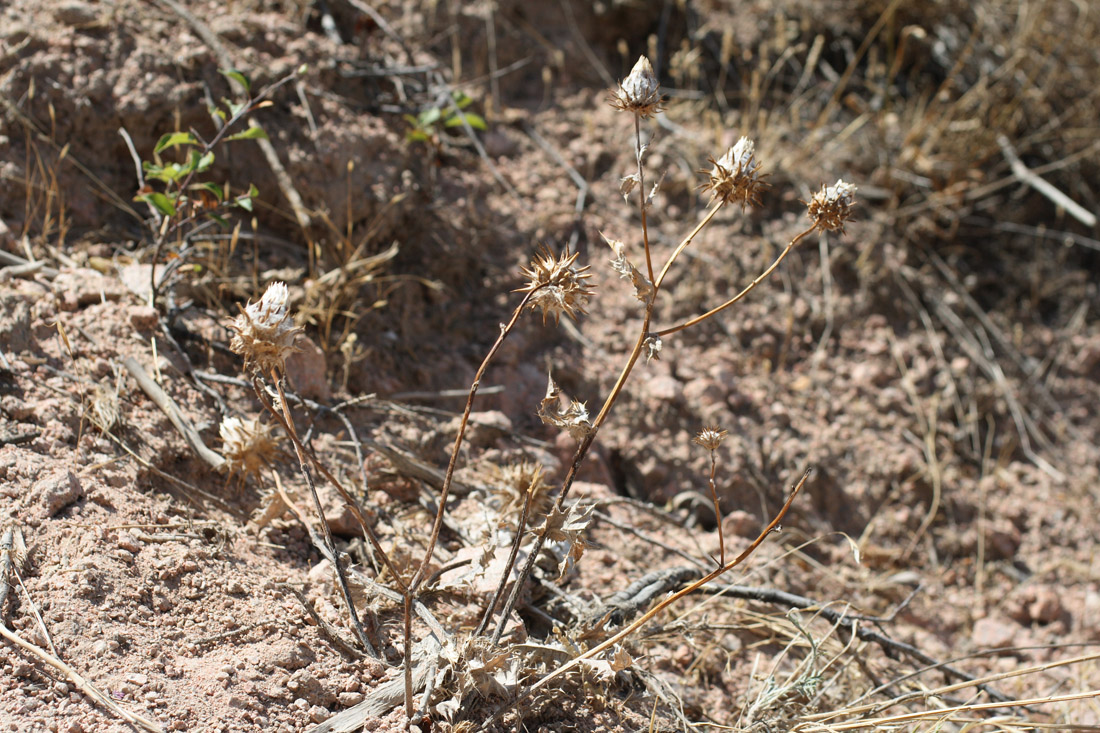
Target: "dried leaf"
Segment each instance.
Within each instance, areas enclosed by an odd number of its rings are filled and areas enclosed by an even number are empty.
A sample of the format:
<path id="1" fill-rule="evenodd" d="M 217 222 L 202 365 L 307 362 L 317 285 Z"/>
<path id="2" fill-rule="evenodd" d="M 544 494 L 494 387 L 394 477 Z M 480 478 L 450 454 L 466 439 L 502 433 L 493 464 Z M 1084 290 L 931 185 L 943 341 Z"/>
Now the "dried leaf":
<path id="1" fill-rule="evenodd" d="M 625 257 L 625 246 L 623 242 L 609 238 L 601 232 L 601 235 L 613 251 L 615 256 L 612 261 L 612 268 L 619 273 L 621 278 L 631 280 L 635 290 L 635 297 L 642 302 L 648 302 L 653 292 L 652 283 L 631 263 Z"/>
<path id="2" fill-rule="evenodd" d="M 548 386 L 546 395 L 537 409 L 537 413 L 543 423 L 568 430 L 571 436 L 577 440 L 582 440 L 592 431 L 593 427 L 588 417 L 587 409 L 584 403 L 572 400 L 567 408 L 562 409 L 559 398 L 560 389 L 548 374 Z"/>

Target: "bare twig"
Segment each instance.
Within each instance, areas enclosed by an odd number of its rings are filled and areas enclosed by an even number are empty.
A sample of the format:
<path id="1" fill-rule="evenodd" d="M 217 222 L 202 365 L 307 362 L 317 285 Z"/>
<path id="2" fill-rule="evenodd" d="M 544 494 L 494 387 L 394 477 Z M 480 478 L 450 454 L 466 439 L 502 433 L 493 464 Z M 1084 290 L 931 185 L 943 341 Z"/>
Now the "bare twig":
<path id="1" fill-rule="evenodd" d="M 224 468 L 227 459 L 207 447 L 198 433 L 182 413 L 174 401 L 133 357 L 126 357 L 123 361 L 124 366 L 145 393 L 166 415 L 188 444 L 201 459 L 213 468 L 220 471 Z"/>
<path id="2" fill-rule="evenodd" d="M 1071 216 L 1089 228 L 1095 227 L 1097 223 L 1097 216 L 1081 206 L 1044 179 L 1038 176 L 1027 167 L 1019 157 L 1007 137 L 1003 134 L 998 134 L 997 141 L 1003 154 L 1008 161 L 1013 173 L 1020 182 L 1029 186 L 1048 199 L 1057 206 L 1063 208 Z"/>
<path id="3" fill-rule="evenodd" d="M 157 723 L 135 713 L 128 712 L 94 686 L 89 681 L 60 659 L 35 645 L 28 642 L 2 624 L 0 624 L 0 635 L 12 643 L 60 672 L 82 692 L 129 723 L 152 733 L 161 733 L 162 729 Z"/>

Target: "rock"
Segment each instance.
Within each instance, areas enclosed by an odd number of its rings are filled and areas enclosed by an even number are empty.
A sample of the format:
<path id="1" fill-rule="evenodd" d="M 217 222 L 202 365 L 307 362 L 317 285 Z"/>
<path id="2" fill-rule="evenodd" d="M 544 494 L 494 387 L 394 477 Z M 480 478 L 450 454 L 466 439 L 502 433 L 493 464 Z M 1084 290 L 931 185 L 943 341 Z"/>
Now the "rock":
<path id="1" fill-rule="evenodd" d="M 98 18 L 97 9 L 93 6 L 73 0 L 60 3 L 54 7 L 54 17 L 61 23 L 71 26 L 79 26 L 90 25 L 96 22 Z"/>
<path id="2" fill-rule="evenodd" d="M 1057 592 L 1049 586 L 1042 586 L 1034 589 L 1033 598 L 1027 605 L 1028 618 L 1033 622 L 1043 624 L 1051 623 L 1057 620 L 1065 613 L 1065 609 Z"/>
<path id="3" fill-rule="evenodd" d="M 102 273 L 90 268 L 63 269 L 54 280 L 53 285 L 62 310 L 71 311 L 102 301 L 115 302 L 122 298 L 123 288 L 119 281 L 113 278 L 107 278 Z"/>
<path id="4" fill-rule="evenodd" d="M 52 517 L 66 507 L 83 497 L 84 491 L 81 484 L 75 475 L 70 471 L 58 471 L 35 483 L 31 488 L 32 495 L 38 495 L 45 512 L 45 517 Z"/>
<path id="5" fill-rule="evenodd" d="M 471 413 L 465 438 L 471 447 L 490 447 L 499 439 L 512 431 L 512 422 L 504 413 L 496 410 Z M 458 429 L 458 419 L 453 424 L 454 431 Z"/>
<path id="6" fill-rule="evenodd" d="M 24 295 L 11 292 L 1 292 L 0 297 L 0 343 L 4 344 L 4 351 L 9 357 L 14 354 L 37 350 L 37 344 L 31 329 L 31 321 L 32 317 L 29 297 Z"/>
<path id="7" fill-rule="evenodd" d="M 971 636 L 974 644 L 983 649 L 994 649 L 1013 646 L 1018 627 L 1012 623 L 992 617 L 988 617 L 979 620 L 975 623 Z"/>
<path id="8" fill-rule="evenodd" d="M 147 305 L 136 305 L 129 308 L 129 319 L 131 324 L 136 330 L 143 331 L 151 331 L 157 327 L 159 320 L 159 315 L 155 309 Z"/>

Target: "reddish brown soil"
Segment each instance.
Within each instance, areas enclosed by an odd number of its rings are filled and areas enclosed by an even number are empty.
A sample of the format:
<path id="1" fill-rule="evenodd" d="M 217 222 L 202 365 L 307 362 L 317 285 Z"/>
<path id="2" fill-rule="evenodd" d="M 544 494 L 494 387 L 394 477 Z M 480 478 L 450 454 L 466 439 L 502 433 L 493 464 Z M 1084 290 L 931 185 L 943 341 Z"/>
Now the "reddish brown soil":
<path id="1" fill-rule="evenodd" d="M 720 547 L 707 487 L 711 456 L 691 440 L 704 425 L 730 431 L 716 456 L 727 555 L 746 548 L 808 466 L 816 470 L 781 527 L 730 581 L 805 596 L 836 612 L 888 618 L 862 624 L 976 677 L 1058 662 L 993 684 L 1007 698 L 1082 697 L 995 712 L 1013 716 L 983 729 L 1099 725 L 1100 645 L 1100 335 L 1095 234 L 1013 177 L 989 130 L 995 119 L 1029 166 L 1094 213 L 1100 182 L 1094 153 L 1083 153 L 1073 79 L 1097 77 L 1097 11 L 1055 2 L 1034 23 L 1035 31 L 1081 28 L 1051 62 L 1066 84 L 1040 98 L 1047 120 L 992 116 L 934 132 L 919 106 L 938 93 L 962 109 L 982 70 L 1007 64 L 993 43 L 962 54 L 970 30 L 1011 33 L 993 13 L 893 16 L 835 98 L 836 83 L 879 18 L 824 4 L 762 3 L 732 11 L 726 3 L 374 3 L 385 29 L 353 2 L 328 2 L 344 42 L 323 35 L 320 4 L 289 2 L 184 3 L 195 24 L 163 2 L 15 0 L 0 11 L 0 249 L 44 262 L 38 272 L 0 270 L 0 531 L 17 528 L 26 540 L 0 620 L 27 642 L 54 654 L 120 706 L 172 731 L 306 730 L 367 699 L 400 673 L 401 604 L 356 585 L 356 600 L 383 659 L 342 648 L 318 619 L 349 640 L 348 616 L 328 566 L 292 513 L 257 525 L 275 477 L 308 509 L 308 492 L 286 441 L 259 477 L 224 477 L 202 461 L 121 364 L 131 356 L 145 367 L 214 450 L 224 416 L 262 416 L 224 325 L 271 280 L 286 280 L 310 340 L 289 370 L 293 385 L 313 403 L 296 414 L 316 453 L 368 508 L 399 570 L 414 568 L 425 545 L 438 483 L 385 449 L 442 472 L 474 370 L 518 301 L 519 271 L 541 243 L 578 249 L 597 293 L 577 324 L 526 315 L 485 376 L 435 564 L 443 571 L 424 600 L 456 644 L 468 638 L 497 579 L 501 549 L 481 576 L 471 570 L 509 534 L 499 467 L 527 459 L 544 465 L 551 487 L 563 477 L 577 443 L 538 422 L 548 368 L 567 396 L 598 412 L 637 337 L 642 307 L 612 268 L 601 234 L 626 241 L 636 265 L 642 256 L 637 200 L 619 196 L 619 179 L 634 170 L 633 121 L 606 104 L 610 80 L 621 78 L 641 51 L 658 58 L 671 103 L 660 121 L 645 121 L 647 181 L 662 179 L 649 216 L 649 241 L 659 264 L 705 211 L 697 171 L 743 134 L 754 134 L 772 186 L 757 210 L 724 209 L 678 261 L 654 315 L 659 329 L 706 310 L 750 282 L 807 223 L 799 200 L 840 176 L 860 186 L 858 215 L 843 234 L 807 238 L 766 282 L 727 314 L 665 339 L 660 360 L 638 364 L 570 495 L 600 504 L 581 564 L 558 583 L 550 573 L 527 593 L 504 648 L 520 676 L 441 674 L 421 729 L 467 731 L 588 643 L 589 610 L 648 571 L 714 561 Z M 834 723 L 990 700 L 972 687 L 900 702 L 895 697 L 957 681 L 934 670 L 877 691 L 927 663 L 850 635 L 832 619 L 774 603 L 698 594 L 662 615 L 628 642 L 629 669 L 593 666 L 522 702 L 497 725 L 528 730 L 779 729 L 814 730 L 811 715 L 846 710 Z M 300 93 L 290 84 L 258 115 L 312 219 L 303 229 L 256 145 L 240 142 L 219 159 L 212 179 L 259 187 L 254 239 L 201 238 L 155 310 L 146 301 L 153 250 L 121 126 L 144 157 L 165 131 L 211 128 L 204 99 L 231 95 L 204 33 L 213 34 L 259 87 L 308 63 Z M 0 730 L 88 732 L 132 729 L 34 654 L 0 644 Z M 468 92 L 489 123 L 476 148 L 460 129 L 440 130 L 433 144 L 407 142 L 404 115 L 442 103 L 451 87 Z M 339 544 L 373 578 L 356 525 L 333 490 L 321 492 Z M 315 408 L 373 394 L 341 411 L 365 445 L 358 456 L 345 423 Z M 405 730 L 404 707 L 389 705 L 365 730 Z M 397 254 L 372 271 L 354 263 L 397 244 Z M 812 71 L 801 73 L 817 37 L 825 44 Z M 875 86 L 892 62 L 900 65 L 885 92 Z M 992 84 L 988 108 L 1008 104 Z"/>

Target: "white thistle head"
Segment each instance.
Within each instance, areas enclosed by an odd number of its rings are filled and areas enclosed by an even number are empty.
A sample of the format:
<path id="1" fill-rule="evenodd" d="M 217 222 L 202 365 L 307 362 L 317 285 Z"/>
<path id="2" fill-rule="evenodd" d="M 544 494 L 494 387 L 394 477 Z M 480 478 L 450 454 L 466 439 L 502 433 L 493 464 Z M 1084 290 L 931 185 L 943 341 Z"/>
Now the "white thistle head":
<path id="1" fill-rule="evenodd" d="M 247 367 L 269 374 L 274 368 L 282 372 L 287 357 L 298 350 L 294 342 L 301 329 L 295 326 L 288 307 L 288 289 L 285 283 L 275 282 L 268 286 L 260 301 L 248 304 L 230 326 L 236 332 L 230 343 L 230 349 L 244 357 Z"/>

